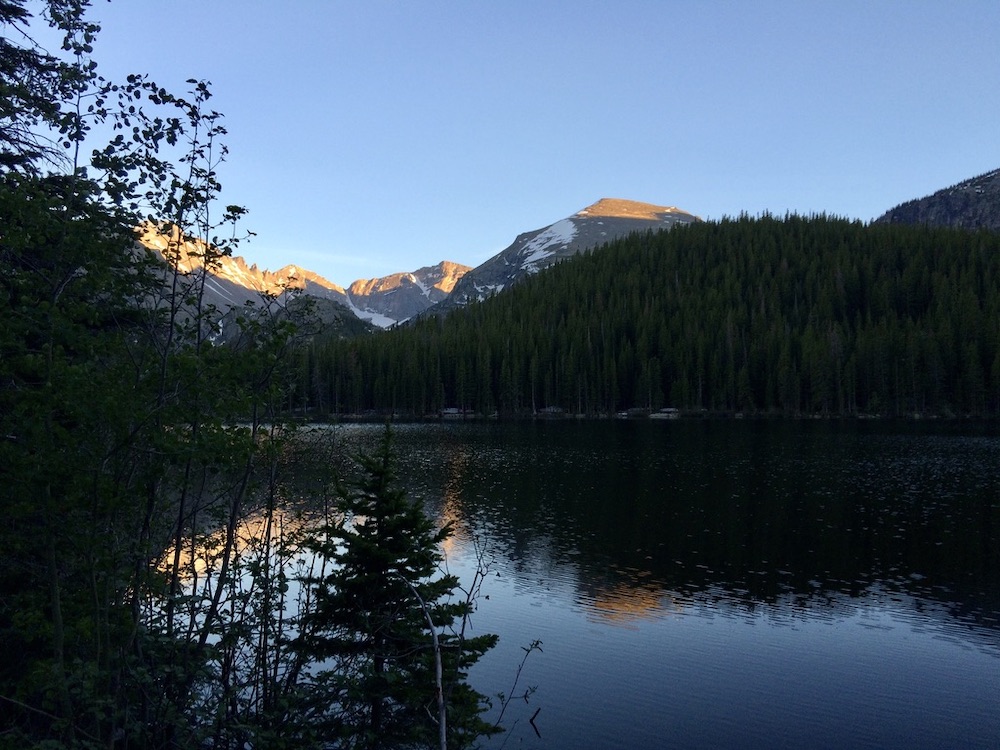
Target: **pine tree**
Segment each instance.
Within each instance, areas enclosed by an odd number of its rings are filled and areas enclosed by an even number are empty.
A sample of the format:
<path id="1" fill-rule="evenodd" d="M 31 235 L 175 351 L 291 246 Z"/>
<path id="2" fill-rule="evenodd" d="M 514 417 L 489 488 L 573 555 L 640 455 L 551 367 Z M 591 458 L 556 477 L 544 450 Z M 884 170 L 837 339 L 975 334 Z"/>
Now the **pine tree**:
<path id="1" fill-rule="evenodd" d="M 486 699 L 465 682 L 467 669 L 497 642 L 493 635 L 464 638 L 463 618 L 470 612 L 471 602 L 451 600 L 459 582 L 454 575 L 440 575 L 442 559 L 440 545 L 453 533 L 449 525 L 439 530 L 398 484 L 392 468 L 391 433 L 388 427 L 376 453 L 356 456 L 364 475 L 357 481 L 336 486 L 341 503 L 337 520 L 321 526 L 307 544 L 325 572 L 305 579 L 316 605 L 302 618 L 300 635 L 293 647 L 303 661 L 321 667 L 306 683 L 314 708 L 306 715 L 310 730 L 318 733 L 319 744 L 333 742 L 344 748 L 387 748 L 442 745 L 465 747 L 478 737 L 498 730 L 481 719 Z M 446 714 L 447 732 L 441 731 Z"/>

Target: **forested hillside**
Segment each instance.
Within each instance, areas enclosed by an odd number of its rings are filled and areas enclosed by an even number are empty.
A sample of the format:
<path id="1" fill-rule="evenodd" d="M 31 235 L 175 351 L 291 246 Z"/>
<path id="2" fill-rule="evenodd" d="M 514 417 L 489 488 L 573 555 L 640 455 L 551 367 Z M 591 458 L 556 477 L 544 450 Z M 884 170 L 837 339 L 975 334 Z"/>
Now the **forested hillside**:
<path id="1" fill-rule="evenodd" d="M 907 415 L 1000 415 L 1000 236 L 989 232 L 889 225 L 868 225 L 824 216 L 738 219 L 682 226 L 657 234 L 635 235 L 561 264 L 512 289 L 449 315 L 355 341 L 315 341 L 300 353 L 296 404 L 324 415 L 371 411 L 421 416 L 449 408 L 503 416 L 559 411 L 595 415 L 636 408 L 780 414 Z"/>

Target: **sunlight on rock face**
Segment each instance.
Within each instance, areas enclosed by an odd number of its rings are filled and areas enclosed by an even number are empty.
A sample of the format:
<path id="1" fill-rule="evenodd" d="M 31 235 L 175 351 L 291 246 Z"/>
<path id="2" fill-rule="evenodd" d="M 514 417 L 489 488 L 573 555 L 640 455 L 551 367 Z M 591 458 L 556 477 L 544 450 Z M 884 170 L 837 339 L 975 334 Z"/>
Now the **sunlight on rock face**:
<path id="1" fill-rule="evenodd" d="M 578 212 L 577 216 L 640 219 L 655 221 L 662 219 L 665 214 L 687 213 L 673 206 L 662 206 L 629 200 L 612 198 L 603 198 L 590 206 Z"/>

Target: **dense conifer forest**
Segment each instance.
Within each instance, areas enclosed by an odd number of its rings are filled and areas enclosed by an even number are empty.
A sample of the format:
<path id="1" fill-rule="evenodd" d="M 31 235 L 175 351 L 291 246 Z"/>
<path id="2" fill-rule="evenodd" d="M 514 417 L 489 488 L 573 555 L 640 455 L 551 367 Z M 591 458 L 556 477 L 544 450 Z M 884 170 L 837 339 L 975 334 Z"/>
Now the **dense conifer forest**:
<path id="1" fill-rule="evenodd" d="M 677 227 L 667 232 L 632 236 L 563 263 L 489 299 L 441 318 L 429 317 L 390 331 L 350 341 L 317 339 L 298 352 L 299 383 L 293 405 L 321 416 L 372 413 L 422 417 L 448 409 L 501 417 L 542 413 L 609 414 L 631 409 L 788 415 L 1000 415 L 1000 236 L 986 231 L 866 224 L 821 216 L 747 217 Z"/>

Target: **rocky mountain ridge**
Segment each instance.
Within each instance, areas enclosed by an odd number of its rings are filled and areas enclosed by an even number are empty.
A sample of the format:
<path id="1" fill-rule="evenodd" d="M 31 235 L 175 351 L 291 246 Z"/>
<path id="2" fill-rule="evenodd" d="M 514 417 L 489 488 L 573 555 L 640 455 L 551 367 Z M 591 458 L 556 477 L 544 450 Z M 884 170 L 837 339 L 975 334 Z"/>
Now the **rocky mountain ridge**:
<path id="1" fill-rule="evenodd" d="M 572 215 L 540 229 L 521 234 L 507 248 L 467 273 L 458 281 L 449 297 L 428 310 L 426 314 L 440 314 L 473 301 L 481 300 L 537 272 L 573 255 L 590 251 L 603 244 L 635 232 L 664 230 L 680 224 L 702 221 L 699 217 L 673 206 L 662 206 L 617 198 L 604 198 Z"/>
<path id="2" fill-rule="evenodd" d="M 383 328 L 408 319 L 447 297 L 457 281 L 470 267 L 446 261 L 411 272 L 403 272 L 380 278 L 356 280 L 346 289 L 307 269 L 292 264 L 272 272 L 249 263 L 242 256 L 219 256 L 206 283 L 207 301 L 222 310 L 232 306 L 241 307 L 248 302 L 259 302 L 263 294 L 280 298 L 286 295 L 302 294 L 342 306 L 345 312 Z M 188 239 L 178 245 L 174 262 L 183 273 L 196 273 L 202 271 L 206 245 L 200 239 Z M 164 257 L 173 239 L 168 231 L 146 226 L 140 234 L 140 243 Z"/>
<path id="3" fill-rule="evenodd" d="M 388 276 L 354 281 L 347 289 L 347 295 L 355 308 L 361 310 L 362 317 L 365 313 L 388 318 L 394 322 L 404 321 L 422 312 L 432 305 L 446 299 L 462 276 L 469 271 L 471 267 L 449 261 L 443 261 L 433 266 L 424 267 L 412 272 L 395 273 Z"/>
<path id="4" fill-rule="evenodd" d="M 984 228 L 1000 232 L 1000 169 L 996 169 L 935 192 L 929 196 L 908 201 L 891 209 L 872 223 L 924 224 L 972 229 Z"/>
<path id="5" fill-rule="evenodd" d="M 291 264 L 275 271 L 263 270 L 239 256 L 220 256 L 206 283 L 207 300 L 221 310 L 260 301 L 262 295 L 282 296 L 297 293 L 324 300 L 332 315 L 352 315 L 383 329 L 432 310 L 435 315 L 486 297 L 569 256 L 589 251 L 600 245 L 633 232 L 666 229 L 680 223 L 700 221 L 699 217 L 672 206 L 663 206 L 621 199 L 604 198 L 564 219 L 537 230 L 523 233 L 506 249 L 474 269 L 448 260 L 409 272 L 400 272 L 383 277 L 356 280 L 346 289 L 309 270 Z M 206 244 L 193 238 L 180 243 L 174 261 L 182 272 L 195 273 L 202 270 Z M 168 232 L 147 226 L 139 239 L 142 244 L 163 256 L 172 242 Z"/>

